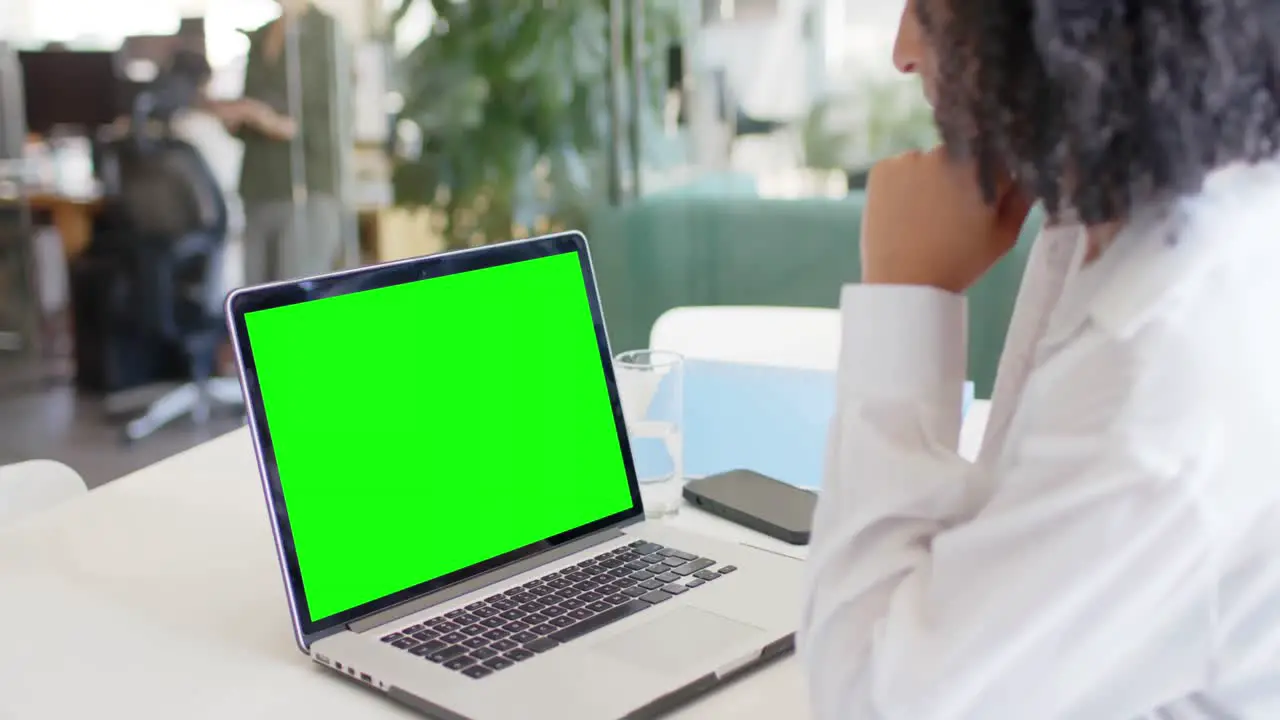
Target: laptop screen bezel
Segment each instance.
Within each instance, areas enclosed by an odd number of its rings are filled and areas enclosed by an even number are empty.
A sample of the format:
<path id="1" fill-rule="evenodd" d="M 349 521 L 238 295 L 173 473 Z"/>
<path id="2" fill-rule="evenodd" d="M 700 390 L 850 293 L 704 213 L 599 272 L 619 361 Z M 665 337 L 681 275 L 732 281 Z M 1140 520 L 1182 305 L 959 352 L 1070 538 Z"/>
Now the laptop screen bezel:
<path id="1" fill-rule="evenodd" d="M 601 305 L 585 237 L 576 231 L 383 264 L 312 278 L 234 291 L 226 300 L 226 314 L 241 373 L 250 427 L 299 645 L 305 649 L 314 641 L 346 626 L 356 619 L 383 611 L 608 528 L 636 520 L 643 514 L 638 481 L 626 429 Z M 623 456 L 632 502 L 628 509 L 449 574 L 416 585 L 328 617 L 312 621 L 295 546 L 246 322 L 247 314 L 315 300 L 447 276 L 570 252 L 578 255 L 619 444 Z"/>

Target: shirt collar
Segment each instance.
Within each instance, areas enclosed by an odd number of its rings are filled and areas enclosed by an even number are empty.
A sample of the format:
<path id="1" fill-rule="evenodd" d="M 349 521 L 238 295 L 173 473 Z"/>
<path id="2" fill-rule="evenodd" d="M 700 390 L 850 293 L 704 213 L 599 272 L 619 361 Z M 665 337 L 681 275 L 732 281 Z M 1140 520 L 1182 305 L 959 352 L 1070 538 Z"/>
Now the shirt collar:
<path id="1" fill-rule="evenodd" d="M 1201 192 L 1170 203 L 1157 204 L 1137 212 L 1106 251 L 1090 265 L 1078 269 L 1068 292 L 1078 303 L 1078 313 L 1062 307 L 1063 317 L 1054 322 L 1056 337 L 1069 331 L 1089 317 L 1115 337 L 1129 337 L 1149 322 L 1160 310 L 1193 287 L 1252 238 L 1268 238 L 1280 218 L 1280 162 L 1267 162 L 1254 165 L 1235 165 L 1210 174 Z"/>

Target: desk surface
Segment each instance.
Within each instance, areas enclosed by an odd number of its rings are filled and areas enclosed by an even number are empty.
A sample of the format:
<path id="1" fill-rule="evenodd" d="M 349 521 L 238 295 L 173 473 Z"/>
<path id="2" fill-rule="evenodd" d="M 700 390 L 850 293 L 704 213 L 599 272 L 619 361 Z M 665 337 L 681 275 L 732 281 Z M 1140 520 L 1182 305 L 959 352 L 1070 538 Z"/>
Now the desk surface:
<path id="1" fill-rule="evenodd" d="M 0 615 L 9 621 L 0 634 L 0 718 L 130 717 L 137 720 L 223 718 L 246 720 L 293 718 L 411 718 L 414 714 L 351 683 L 341 682 L 305 658 L 295 647 L 248 434 L 243 428 L 105 486 L 84 497 L 0 532 Z M 677 712 L 677 718 L 801 718 L 808 714 L 799 663 L 788 657 Z M 798 550 L 686 507 L 674 522 L 698 532 L 751 541 L 794 554 Z M 987 415 L 984 402 L 972 407 L 963 446 L 972 455 Z"/>

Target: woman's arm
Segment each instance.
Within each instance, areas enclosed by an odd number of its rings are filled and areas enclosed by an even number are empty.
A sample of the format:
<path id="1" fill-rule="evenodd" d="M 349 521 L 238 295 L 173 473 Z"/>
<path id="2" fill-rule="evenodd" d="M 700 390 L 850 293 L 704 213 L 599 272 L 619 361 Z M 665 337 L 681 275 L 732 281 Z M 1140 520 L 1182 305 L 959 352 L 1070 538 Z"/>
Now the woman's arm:
<path id="1" fill-rule="evenodd" d="M 1205 680 L 1213 602 L 1208 539 L 1200 511 L 1181 477 L 1201 438 L 1186 436 L 1177 420 L 1196 416 L 1197 378 L 1175 349 L 1149 354 L 1150 346 L 1168 341 L 1157 326 L 1120 340 L 1089 323 L 1038 363 L 1024 392 L 1002 460 L 995 469 L 970 465 L 955 454 L 965 362 L 964 298 L 923 287 L 850 286 L 841 297 L 845 331 L 839 377 L 839 400 L 810 554 L 809 583 L 798 644 L 808 666 L 815 717 L 869 720 L 1005 720 L 1133 717 L 1194 690 Z M 992 499 L 971 497 L 971 487 L 996 487 Z"/>

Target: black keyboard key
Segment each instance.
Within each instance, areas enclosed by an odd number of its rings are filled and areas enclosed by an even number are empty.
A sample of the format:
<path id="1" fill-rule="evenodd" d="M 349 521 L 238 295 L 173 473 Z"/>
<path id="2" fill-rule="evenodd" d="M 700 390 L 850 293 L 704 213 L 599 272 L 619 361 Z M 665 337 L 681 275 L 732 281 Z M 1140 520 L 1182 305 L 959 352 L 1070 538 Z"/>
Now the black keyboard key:
<path id="1" fill-rule="evenodd" d="M 607 569 L 612 569 L 620 567 L 623 563 L 619 560 L 612 558 L 599 561 L 599 565 Z"/>
<path id="2" fill-rule="evenodd" d="M 688 562 L 697 559 L 697 556 L 689 553 L 671 549 L 669 548 L 659 553 L 672 557 L 677 558 L 683 561 Z"/>
<path id="3" fill-rule="evenodd" d="M 407 635 L 411 635 L 422 630 L 426 628 L 426 624 L 420 624 L 411 626 L 402 630 L 400 634 Z"/>
<path id="4" fill-rule="evenodd" d="M 575 584 L 572 588 L 576 593 L 585 592 L 592 590 L 598 586 L 598 583 L 594 582 L 583 582 Z"/>
<path id="5" fill-rule="evenodd" d="M 474 624 L 463 628 L 461 632 L 469 636 L 476 636 L 485 632 L 486 628 L 478 624 Z"/>
<path id="6" fill-rule="evenodd" d="M 633 548 L 641 547 L 648 543 L 646 541 L 640 540 L 636 540 L 632 542 L 626 547 Z"/>
<path id="7" fill-rule="evenodd" d="M 509 639 L 504 639 L 491 643 L 489 647 L 500 652 L 506 652 L 520 646 L 515 642 Z"/>
<path id="8" fill-rule="evenodd" d="M 502 613 L 501 617 L 507 620 L 512 621 L 518 620 L 526 616 L 528 614 L 518 609 L 513 609 Z"/>
<path id="9" fill-rule="evenodd" d="M 623 604 L 629 600 L 627 596 L 620 593 L 607 596 L 604 601 L 612 605 L 619 605 Z"/>
<path id="10" fill-rule="evenodd" d="M 438 626 L 447 622 L 443 617 L 437 617 L 429 620 L 424 623 L 425 627 L 437 628 Z"/>
<path id="11" fill-rule="evenodd" d="M 686 583 L 686 587 L 691 588 L 695 588 L 701 586 L 707 582 L 701 579 L 695 578 Z"/>
<path id="12" fill-rule="evenodd" d="M 577 620 L 584 620 L 591 617 L 593 613 L 585 608 L 581 608 L 570 611 L 567 616 L 568 617 Z"/>
<path id="13" fill-rule="evenodd" d="M 658 604 L 666 601 L 672 598 L 672 595 L 661 590 L 654 590 L 640 597 L 639 600 L 643 601 L 650 604 Z"/>
<path id="14" fill-rule="evenodd" d="M 527 592 L 522 593 L 514 596 L 511 599 L 516 602 L 523 605 L 524 604 L 537 602 L 537 596 Z"/>
<path id="15" fill-rule="evenodd" d="M 485 602 L 479 601 L 466 606 L 465 609 L 466 610 L 473 613 L 478 610 L 482 609 L 486 607 Z"/>
<path id="16" fill-rule="evenodd" d="M 557 578 L 548 582 L 548 586 L 557 590 L 571 587 L 573 583 L 569 580 L 565 578 Z"/>
<path id="17" fill-rule="evenodd" d="M 528 589 L 542 585 L 544 583 L 544 579 L 535 579 L 525 583 L 523 586 L 526 589 Z"/>
<path id="18" fill-rule="evenodd" d="M 499 651 L 490 647 L 481 647 L 483 648 L 473 649 L 470 656 L 478 660 L 484 660 L 495 657 L 499 655 Z"/>
<path id="19" fill-rule="evenodd" d="M 472 665 L 462 670 L 463 674 L 473 679 L 480 679 L 489 675 L 494 671 L 481 665 Z"/>
<path id="20" fill-rule="evenodd" d="M 549 637 L 544 637 L 525 643 L 524 648 L 535 653 L 542 653 L 546 652 L 560 644 L 560 642 Z"/>
<path id="21" fill-rule="evenodd" d="M 670 583 L 678 581 L 681 577 L 673 573 L 668 572 L 657 576 L 655 579 L 664 583 Z"/>
<path id="22" fill-rule="evenodd" d="M 465 613 L 456 617 L 452 618 L 452 621 L 457 624 L 463 626 L 470 625 L 478 622 L 479 618 L 469 613 Z"/>
<path id="23" fill-rule="evenodd" d="M 557 596 L 563 599 L 571 599 L 582 591 L 574 587 L 567 588 L 555 591 Z"/>
<path id="24" fill-rule="evenodd" d="M 494 671 L 499 671 L 513 666 L 514 662 L 511 660 L 504 657 L 495 657 L 484 662 L 484 666 L 485 666 Z"/>
<path id="25" fill-rule="evenodd" d="M 410 650 L 410 653 L 417 656 L 424 656 L 438 651 L 448 647 L 448 644 L 438 640 L 433 640 L 420 645 Z"/>
<path id="26" fill-rule="evenodd" d="M 457 618 L 466 614 L 466 611 L 463 609 L 457 609 L 452 611 L 445 613 L 445 617 L 451 620 L 455 620 Z"/>
<path id="27" fill-rule="evenodd" d="M 573 618 L 566 616 L 561 616 L 552 619 L 549 624 L 559 628 L 567 627 L 575 622 Z"/>
<path id="28" fill-rule="evenodd" d="M 480 624 L 486 628 L 495 629 L 499 628 L 508 621 L 499 616 L 483 619 Z"/>
<path id="29" fill-rule="evenodd" d="M 513 588 L 506 591 L 503 594 L 509 598 L 513 596 L 521 594 L 524 592 L 522 588 L 516 587 L 518 588 Z"/>
<path id="30" fill-rule="evenodd" d="M 510 633 L 517 633 L 525 630 L 528 628 L 528 624 L 522 621 L 515 621 L 505 624 L 502 629 Z"/>
<path id="31" fill-rule="evenodd" d="M 553 588 L 546 585 L 538 586 L 530 589 L 530 593 L 539 598 L 553 594 L 554 590 Z"/>
<path id="32" fill-rule="evenodd" d="M 530 631 L 541 635 L 548 635 L 557 631 L 558 628 L 552 625 L 546 623 L 532 627 Z"/>
<path id="33" fill-rule="evenodd" d="M 591 592 L 585 592 L 578 596 L 577 599 L 586 603 L 590 603 L 598 601 L 604 598 L 602 594 L 593 591 Z"/>
<path id="34" fill-rule="evenodd" d="M 545 623 L 549 618 L 543 614 L 537 613 L 532 613 L 521 620 L 530 625 L 535 625 Z"/>
<path id="35" fill-rule="evenodd" d="M 575 583 L 580 582 L 588 579 L 590 576 L 585 573 L 578 571 L 574 571 L 563 576 L 563 578 Z"/>
<path id="36" fill-rule="evenodd" d="M 585 568 L 595 564 L 596 560 L 595 558 L 589 558 L 577 564 L 577 567 L 581 568 Z"/>
<path id="37" fill-rule="evenodd" d="M 393 647 L 400 649 L 407 649 L 416 646 L 419 641 L 411 637 L 402 637 L 402 638 L 391 643 Z"/>
<path id="38" fill-rule="evenodd" d="M 638 554 L 645 555 L 655 554 L 664 548 L 658 544 L 646 542 L 632 547 L 632 551 Z"/>
<path id="39" fill-rule="evenodd" d="M 425 642 L 434 639 L 440 635 L 432 630 L 423 630 L 413 634 L 413 637 L 418 640 Z"/>
<path id="40" fill-rule="evenodd" d="M 524 632 L 518 633 L 510 638 L 526 646 L 530 643 L 540 638 L 537 634 L 526 631 Z"/>
<path id="41" fill-rule="evenodd" d="M 666 565 L 662 564 L 653 564 L 646 568 L 646 572 L 648 572 L 655 575 L 665 573 L 668 569 Z"/>
<path id="42" fill-rule="evenodd" d="M 509 633 L 501 629 L 494 629 L 484 633 L 483 637 L 491 641 L 495 641 L 504 639 L 508 637 Z"/>
<path id="43" fill-rule="evenodd" d="M 567 609 L 560 606 L 552 606 L 543 609 L 541 614 L 551 618 L 557 617 L 566 613 Z"/>
<path id="44" fill-rule="evenodd" d="M 491 641 L 483 636 L 476 636 L 478 637 L 473 637 L 462 643 L 463 646 L 473 650 L 484 647 Z"/>
<path id="45" fill-rule="evenodd" d="M 489 604 L 493 607 L 501 611 L 505 611 L 510 610 L 516 607 L 516 603 L 511 602 L 509 598 L 504 598 L 504 599 L 495 601 Z"/>
<path id="46" fill-rule="evenodd" d="M 654 574 L 649 572 L 646 570 L 642 570 L 632 573 L 629 577 L 632 579 L 638 581 L 643 581 L 648 580 L 654 577 Z"/>
<path id="47" fill-rule="evenodd" d="M 599 565 L 594 565 L 585 569 L 584 572 L 590 576 L 597 576 L 603 574 L 607 572 L 607 568 Z"/>
<path id="48" fill-rule="evenodd" d="M 598 613 L 604 612 L 612 608 L 610 604 L 605 602 L 602 599 L 597 601 L 592 602 L 587 605 L 587 608 L 593 612 Z"/>
<path id="49" fill-rule="evenodd" d="M 616 587 L 620 589 L 631 587 L 635 585 L 638 581 L 629 577 L 616 580 L 613 584 Z"/>
<path id="50" fill-rule="evenodd" d="M 560 603 L 560 607 L 561 607 L 567 610 L 575 610 L 584 606 L 585 603 L 577 599 L 567 599 Z"/>
<path id="51" fill-rule="evenodd" d="M 662 562 L 665 558 L 665 556 L 659 553 L 654 553 L 652 554 L 646 555 L 643 559 L 650 564 L 657 564 Z"/>
<path id="52" fill-rule="evenodd" d="M 690 576 L 715 564 L 715 561 L 708 558 L 700 558 L 674 569 L 672 572 L 677 575 L 684 577 Z"/>
<path id="53" fill-rule="evenodd" d="M 625 567 L 617 567 L 609 570 L 608 575 L 616 579 L 626 577 L 632 573 L 632 571 Z"/>
<path id="54" fill-rule="evenodd" d="M 500 611 L 495 608 L 489 606 L 485 606 L 480 609 L 473 611 L 473 615 L 483 619 L 487 619 L 498 615 Z"/>
<path id="55" fill-rule="evenodd" d="M 452 644 L 460 643 L 466 640 L 469 637 L 460 632 L 453 632 L 441 636 L 440 640 Z"/>
<path id="56" fill-rule="evenodd" d="M 502 600 L 505 597 L 501 594 L 496 594 L 485 598 L 484 602 L 491 604 Z"/>
<path id="57" fill-rule="evenodd" d="M 448 661 L 443 666 L 451 670 L 461 670 L 469 666 L 473 665 L 477 662 L 474 658 L 464 655 Z"/>
<path id="58" fill-rule="evenodd" d="M 650 579 L 643 582 L 639 583 L 639 587 L 648 590 L 659 590 L 665 583 L 657 579 Z"/>
<path id="59" fill-rule="evenodd" d="M 505 657 L 516 662 L 520 662 L 535 657 L 535 653 L 529 651 L 522 648 L 518 648 L 510 651 L 505 654 Z"/>
<path id="60" fill-rule="evenodd" d="M 610 608 L 604 612 L 598 614 L 588 620 L 574 625 L 559 631 L 550 637 L 556 641 L 562 643 L 568 642 L 613 623 L 631 616 L 648 608 L 649 604 L 638 600 L 632 600 L 625 604 Z"/>
<path id="61" fill-rule="evenodd" d="M 737 570 L 736 566 L 729 565 L 721 567 L 718 572 L 723 575 L 726 575 L 736 571 Z"/>
<path id="62" fill-rule="evenodd" d="M 461 626 L 455 624 L 450 622 L 444 622 L 437 625 L 433 626 L 433 630 L 440 633 L 450 633 L 455 632 L 461 629 Z"/>
<path id="63" fill-rule="evenodd" d="M 426 654 L 425 658 L 434 663 L 443 663 L 453 659 L 466 653 L 467 649 L 459 645 L 454 645 Z"/>
<path id="64" fill-rule="evenodd" d="M 669 584 L 663 588 L 663 591 L 673 595 L 679 595 L 688 591 L 688 589 L 682 585 L 674 584 Z"/>
<path id="65" fill-rule="evenodd" d="M 721 577 L 718 573 L 708 570 L 702 570 L 694 573 L 694 577 L 709 582 L 713 581 Z"/>
<path id="66" fill-rule="evenodd" d="M 400 633 L 391 633 L 386 635 L 381 638 L 381 642 L 388 643 L 392 643 L 402 638 L 404 636 Z"/>
<path id="67" fill-rule="evenodd" d="M 558 601 L 559 597 L 545 602 L 540 600 L 524 604 L 516 608 L 519 610 L 526 613 L 532 614 L 540 612 L 545 605 L 549 602 Z"/>
<path id="68" fill-rule="evenodd" d="M 668 557 L 664 559 L 663 564 L 671 568 L 679 567 L 687 562 L 681 558 L 672 556 L 674 557 Z"/>
<path id="69" fill-rule="evenodd" d="M 625 563 L 624 567 L 634 571 L 641 571 L 646 569 L 650 564 L 638 559 Z"/>
<path id="70" fill-rule="evenodd" d="M 637 586 L 627 588 L 622 591 L 623 594 L 633 598 L 642 596 L 649 590 Z"/>

